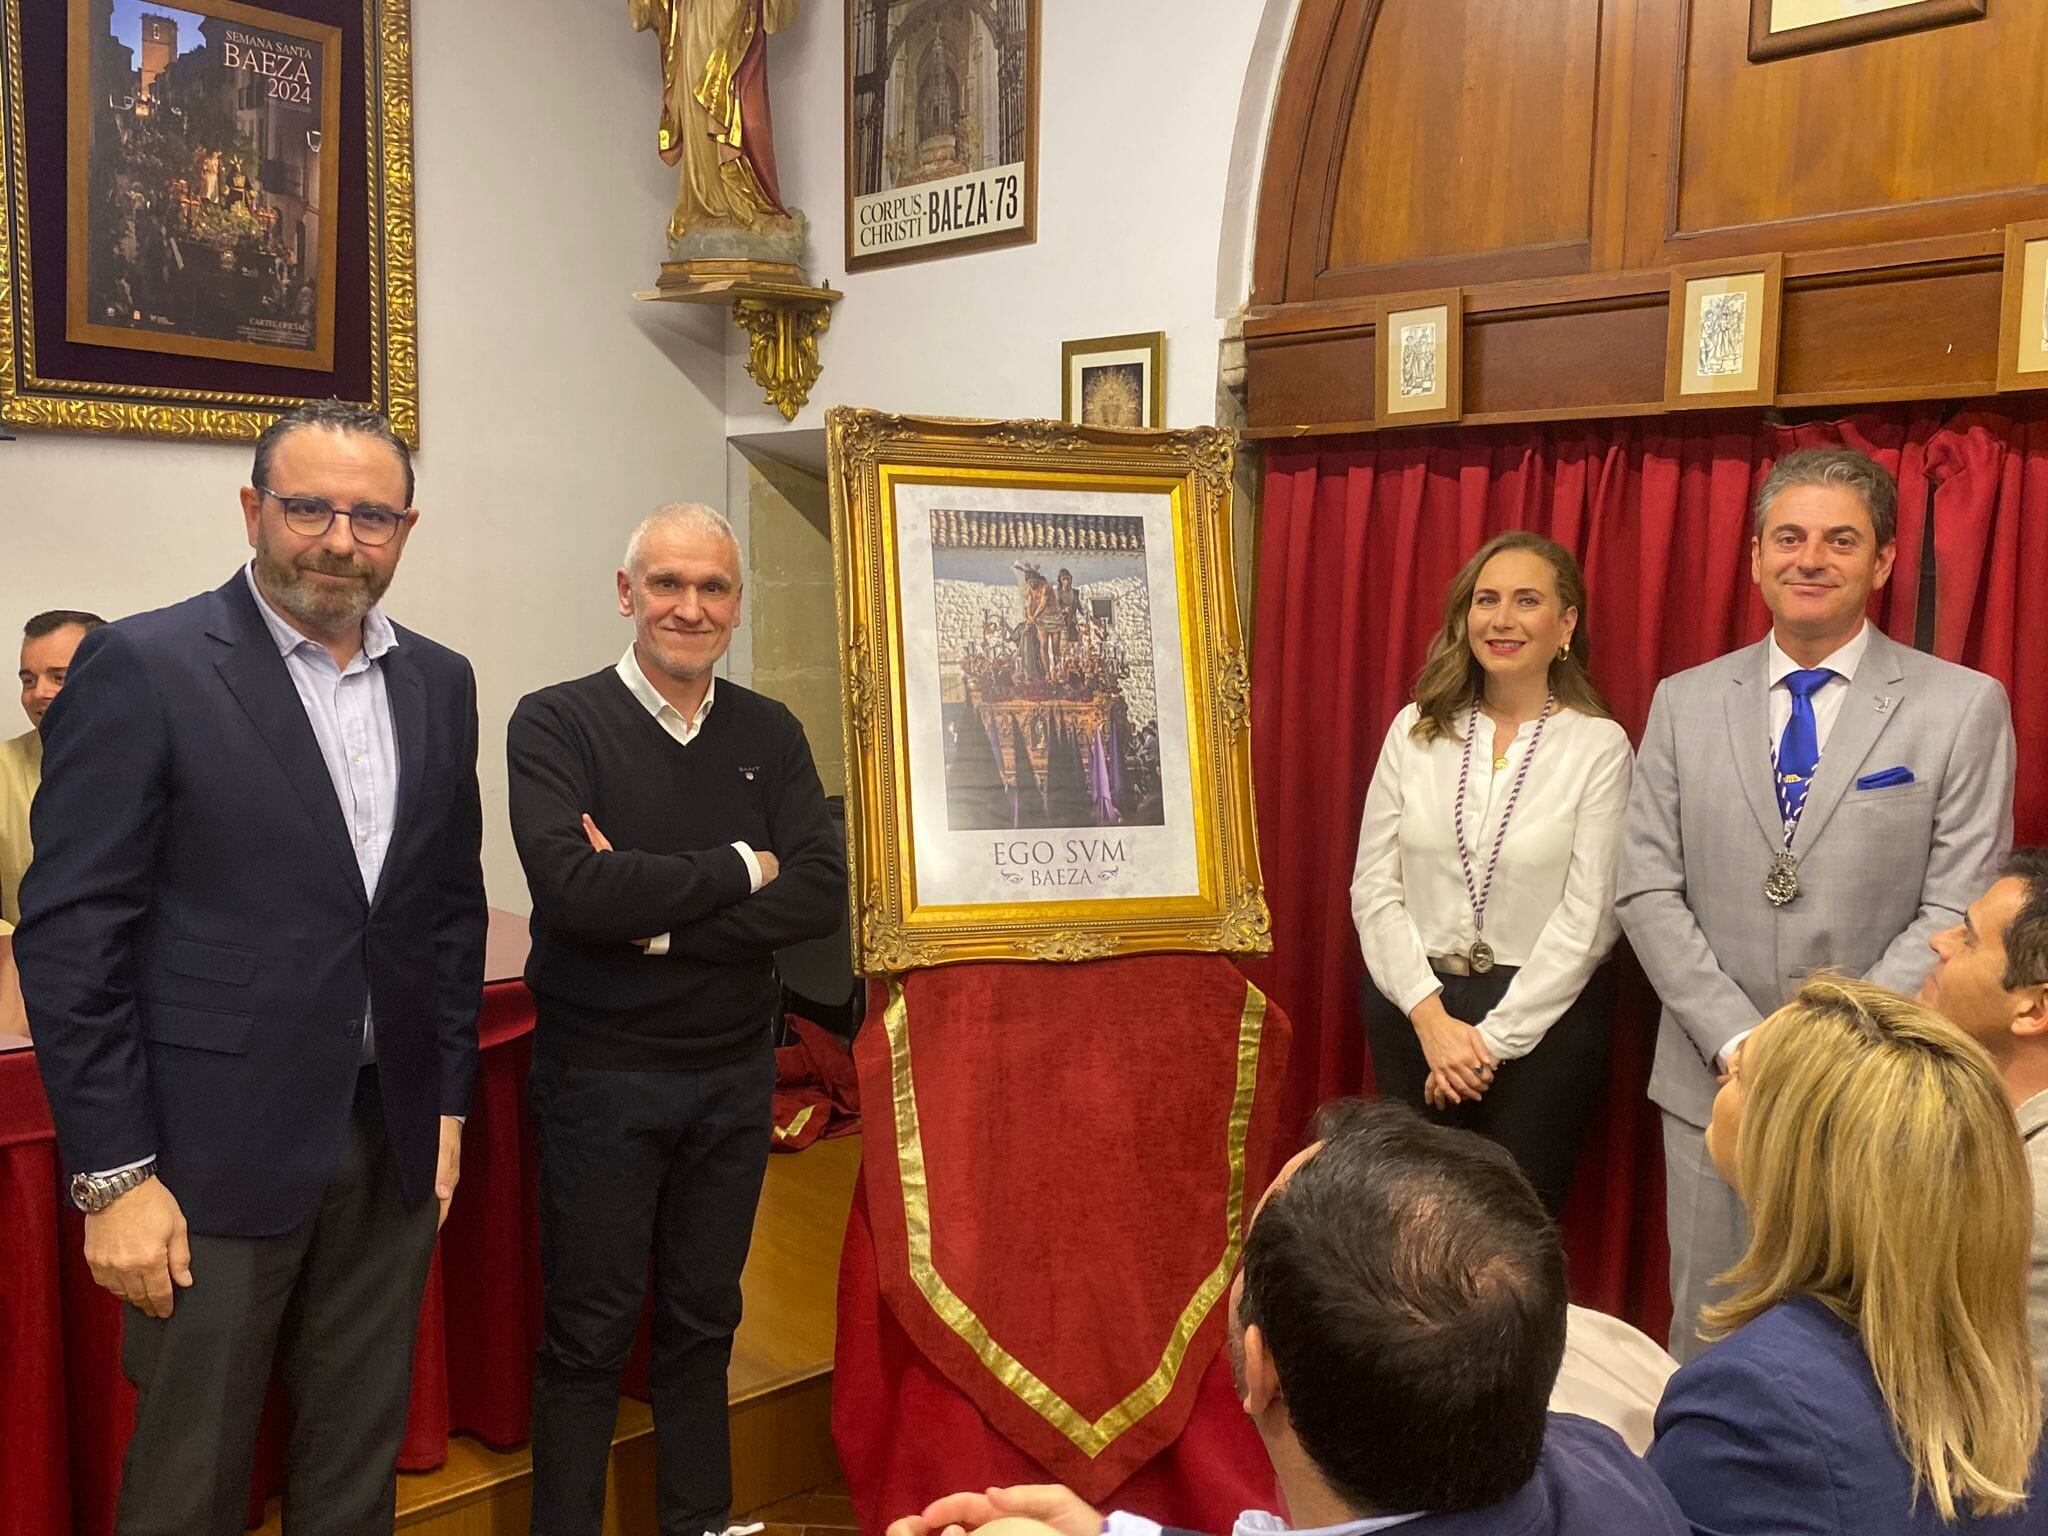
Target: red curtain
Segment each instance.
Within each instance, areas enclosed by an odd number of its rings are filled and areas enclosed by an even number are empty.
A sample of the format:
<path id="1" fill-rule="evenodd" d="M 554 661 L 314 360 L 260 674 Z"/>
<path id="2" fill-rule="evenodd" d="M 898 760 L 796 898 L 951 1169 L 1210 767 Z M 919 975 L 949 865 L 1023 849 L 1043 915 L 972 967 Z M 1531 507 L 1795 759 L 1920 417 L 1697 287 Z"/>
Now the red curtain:
<path id="1" fill-rule="evenodd" d="M 1753 413 L 1489 429 L 1450 429 L 1328 441 L 1272 451 L 1266 477 L 1254 635 L 1254 751 L 1263 865 L 1276 950 L 1248 970 L 1297 1024 L 1284 1123 L 1299 1130 L 1320 1101 L 1372 1088 L 1355 1001 L 1362 968 L 1347 891 L 1364 795 L 1386 726 L 1406 700 L 1455 570 L 1484 539 L 1507 528 L 1536 528 L 1575 551 L 1588 577 L 1587 634 L 1595 676 L 1624 727 L 1638 736 L 1659 679 L 1759 638 L 1769 621 L 1748 575 L 1752 496 L 1773 461 L 1791 449 L 1841 442 L 1871 453 L 1901 480 L 1897 566 L 1875 616 L 1888 633 L 1910 644 L 1915 634 L 1929 489 L 1934 490 L 1938 653 L 1998 675 L 2013 693 L 2022 748 L 2048 746 L 2048 646 L 2026 643 L 2017 602 L 2022 572 L 2048 573 L 2048 409 L 2023 417 L 1921 404 L 1882 408 L 1839 421 L 1786 426 Z M 1657 1118 L 1644 1093 L 1655 1029 L 1655 1000 L 1624 950 L 1609 1097 L 1589 1141 L 1565 1225 L 1577 1297 L 1662 1336 L 1669 1319 Z M 2021 785 L 2021 837 L 2048 831 L 2048 783 Z"/>
<path id="2" fill-rule="evenodd" d="M 2019 763 L 2015 800 L 2015 840 L 2022 844 L 2048 843 L 2048 776 L 2040 770 L 2048 755 L 2048 633 L 2031 621 L 2027 601 L 2038 596 L 2048 572 L 2048 401 L 2031 396 L 2021 408 L 1967 409 L 1957 414 L 1929 444 L 1928 470 L 1935 483 L 1934 539 L 1938 582 L 1934 623 L 1934 651 L 2001 679 L 2012 702 Z"/>

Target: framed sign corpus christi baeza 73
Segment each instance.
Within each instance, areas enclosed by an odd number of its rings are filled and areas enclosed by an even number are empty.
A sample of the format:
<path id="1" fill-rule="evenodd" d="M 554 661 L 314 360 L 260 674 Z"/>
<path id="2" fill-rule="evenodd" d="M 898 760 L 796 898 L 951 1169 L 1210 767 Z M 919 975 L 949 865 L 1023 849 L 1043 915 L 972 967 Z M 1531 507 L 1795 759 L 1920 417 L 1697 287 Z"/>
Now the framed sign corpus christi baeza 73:
<path id="1" fill-rule="evenodd" d="M 1229 511 L 1234 439 L 1223 429 L 1142 432 L 1043 422 L 969 422 L 835 409 L 827 422 L 844 694 L 855 960 L 867 975 L 972 959 L 1078 960 L 1152 951 L 1266 952 L 1271 937 L 1255 842 L 1249 744 L 1249 681 L 1232 578 Z"/>
<path id="2" fill-rule="evenodd" d="M 846 267 L 851 271 L 1036 240 L 1040 0 L 846 0 Z"/>

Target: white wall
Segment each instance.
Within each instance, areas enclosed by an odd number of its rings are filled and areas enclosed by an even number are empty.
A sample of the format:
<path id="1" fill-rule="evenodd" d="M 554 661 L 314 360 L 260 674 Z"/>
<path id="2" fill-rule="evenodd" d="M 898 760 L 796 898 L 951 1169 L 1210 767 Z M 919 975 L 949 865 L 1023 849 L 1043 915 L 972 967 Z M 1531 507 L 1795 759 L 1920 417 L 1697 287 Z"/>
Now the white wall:
<path id="1" fill-rule="evenodd" d="M 654 45 L 608 0 L 492 0 L 487 27 L 469 0 L 414 0 L 415 105 L 424 446 L 418 461 L 423 517 L 386 605 L 396 618 L 470 655 L 481 685 L 487 874 L 494 904 L 528 909 L 504 811 L 503 723 L 524 691 L 609 663 L 628 639 L 609 594 L 619 545 L 637 517 L 667 499 L 722 502 L 746 539 L 745 460 L 724 450 L 726 434 L 817 430 L 830 403 L 988 417 L 1058 415 L 1060 341 L 1093 334 L 1162 329 L 1168 333 L 1168 420 L 1177 426 L 1214 420 L 1218 336 L 1246 289 L 1253 198 L 1273 85 L 1296 0 L 1044 0 L 1038 242 L 847 277 L 843 271 L 843 0 L 804 0 L 796 25 L 770 41 L 777 147 L 785 194 L 811 216 L 813 275 L 847 291 L 824 341 L 824 375 L 809 407 L 787 427 L 744 373 L 744 342 L 722 311 L 633 301 L 655 278 L 675 180 L 651 152 L 658 90 Z M 249 471 L 245 448 L 41 435 L 0 444 L 0 633 L 47 606 L 81 606 L 118 616 L 217 585 L 246 555 L 234 493 Z M 749 675 L 752 635 L 741 631 L 732 670 Z"/>
<path id="2" fill-rule="evenodd" d="M 672 499 L 720 500 L 724 486 L 723 354 L 730 322 L 722 313 L 634 302 L 632 292 L 653 286 L 675 182 L 653 153 L 658 75 L 653 40 L 632 32 L 622 4 L 586 4 L 577 18 L 549 0 L 491 0 L 488 26 L 472 0 L 414 0 L 415 106 L 424 447 L 418 458 L 420 521 L 386 605 L 396 619 L 470 655 L 479 676 L 488 883 L 492 902 L 524 912 L 529 904 L 505 823 L 503 724 L 524 691 L 613 662 L 630 635 L 615 611 L 611 577 L 627 530 L 653 506 Z M 11 653 L 19 621 L 44 607 L 86 607 L 113 616 L 167 603 L 220 583 L 247 555 L 235 493 L 249 472 L 246 448 L 27 434 L 0 447 L 0 647 Z M 0 735 L 22 728 L 10 702 L 0 698 Z"/>
<path id="3" fill-rule="evenodd" d="M 1093 335 L 1162 330 L 1167 334 L 1167 418 L 1174 426 L 1213 422 L 1221 323 L 1245 298 L 1253 196 L 1275 78 L 1295 0 L 1041 0 L 1042 57 L 1037 243 L 845 275 L 843 228 L 844 3 L 806 0 L 796 24 L 769 41 L 775 142 L 783 195 L 811 218 L 811 276 L 846 292 L 822 341 L 823 377 L 793 429 L 818 428 L 826 407 L 841 403 L 912 412 L 999 417 L 1060 415 L 1060 342 Z M 728 430 L 737 433 L 784 429 L 733 352 L 727 365 Z"/>

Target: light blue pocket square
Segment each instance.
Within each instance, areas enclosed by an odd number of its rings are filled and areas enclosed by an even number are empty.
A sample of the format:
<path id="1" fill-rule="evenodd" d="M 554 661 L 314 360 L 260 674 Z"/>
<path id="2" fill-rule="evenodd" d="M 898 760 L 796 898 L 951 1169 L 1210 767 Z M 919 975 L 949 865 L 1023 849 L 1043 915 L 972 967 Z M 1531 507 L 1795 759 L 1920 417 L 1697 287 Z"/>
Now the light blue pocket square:
<path id="1" fill-rule="evenodd" d="M 1896 766 L 1891 768 L 1863 776 L 1855 781 L 1856 790 L 1877 790 L 1916 783 L 1914 774 L 1905 766 Z"/>

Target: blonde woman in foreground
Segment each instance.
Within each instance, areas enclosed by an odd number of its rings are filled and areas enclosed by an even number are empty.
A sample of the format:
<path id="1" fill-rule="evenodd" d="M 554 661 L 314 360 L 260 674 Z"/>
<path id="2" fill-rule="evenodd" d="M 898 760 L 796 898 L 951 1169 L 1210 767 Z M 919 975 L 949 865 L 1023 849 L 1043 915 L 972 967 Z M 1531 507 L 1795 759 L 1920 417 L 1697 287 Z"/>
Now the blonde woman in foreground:
<path id="1" fill-rule="evenodd" d="M 1707 1151 L 1746 1205 L 1755 1236 L 1727 1279 L 1735 1292 L 1702 1319 L 1715 1344 L 1671 1378 L 1658 1414 L 1650 1458 L 1699 1536 L 1985 1532 L 2048 1533 L 2048 1499 L 2037 1496 L 2042 1401 L 2032 1366 L 2024 1300 L 2032 1201 L 2019 1131 L 1994 1067 L 1980 1046 L 1931 1010 L 1869 983 L 1819 976 L 1753 1033 L 1715 1101 Z"/>

